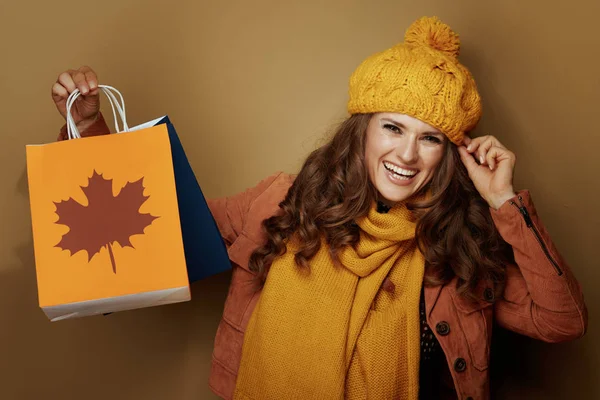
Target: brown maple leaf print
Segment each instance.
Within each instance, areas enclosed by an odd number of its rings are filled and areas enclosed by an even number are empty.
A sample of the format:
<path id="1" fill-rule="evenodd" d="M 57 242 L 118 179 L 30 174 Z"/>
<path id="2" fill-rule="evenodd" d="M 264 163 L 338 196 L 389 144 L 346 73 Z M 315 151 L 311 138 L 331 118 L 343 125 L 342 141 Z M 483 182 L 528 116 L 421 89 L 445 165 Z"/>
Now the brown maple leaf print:
<path id="1" fill-rule="evenodd" d="M 70 251 L 72 255 L 84 249 L 88 255 L 88 263 L 104 246 L 108 250 L 113 271 L 116 274 L 116 266 L 114 254 L 111 246 L 116 242 L 122 247 L 133 247 L 130 241 L 131 236 L 144 233 L 144 229 L 152 223 L 158 217 L 139 213 L 139 208 L 150 197 L 143 194 L 144 188 L 141 178 L 134 182 L 127 182 L 116 196 L 112 196 L 112 179 L 106 179 L 94 170 L 88 181 L 88 186 L 81 187 L 88 200 L 88 205 L 84 206 L 71 198 L 66 201 L 54 202 L 59 218 L 57 224 L 67 225 L 70 229 L 55 247 Z"/>

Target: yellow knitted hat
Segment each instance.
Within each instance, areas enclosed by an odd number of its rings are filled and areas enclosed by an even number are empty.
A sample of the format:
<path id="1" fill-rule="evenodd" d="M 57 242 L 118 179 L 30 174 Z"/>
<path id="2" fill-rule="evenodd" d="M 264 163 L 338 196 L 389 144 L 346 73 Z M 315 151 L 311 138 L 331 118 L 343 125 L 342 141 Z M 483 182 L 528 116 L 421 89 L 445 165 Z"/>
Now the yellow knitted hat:
<path id="1" fill-rule="evenodd" d="M 482 111 L 481 100 L 474 80 L 470 72 L 458 60 L 460 41 L 458 35 L 436 17 L 422 17 L 413 23 L 406 31 L 404 43 L 400 43 L 382 52 L 376 53 L 363 61 L 350 77 L 348 110 L 350 114 L 363 113 L 392 112 L 410 115 L 435 127 L 441 131 L 455 144 L 461 144 L 465 133 L 473 129 L 479 121 Z"/>

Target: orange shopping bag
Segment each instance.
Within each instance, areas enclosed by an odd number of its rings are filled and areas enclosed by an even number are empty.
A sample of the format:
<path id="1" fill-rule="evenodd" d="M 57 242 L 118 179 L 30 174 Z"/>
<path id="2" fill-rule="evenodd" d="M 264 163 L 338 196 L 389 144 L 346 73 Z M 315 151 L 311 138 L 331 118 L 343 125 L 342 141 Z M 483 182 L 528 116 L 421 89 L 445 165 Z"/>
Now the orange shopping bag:
<path id="1" fill-rule="evenodd" d="M 109 86 L 101 85 L 113 108 L 117 132 L 119 128 L 116 118 L 118 113 L 123 123 L 123 133 L 81 139 L 70 113 L 70 107 L 80 93 L 75 92 L 69 97 L 67 107 L 67 126 L 70 140 L 42 145 L 30 145 L 26 147 L 29 189 L 39 301 L 39 305 L 52 321 L 191 300 L 182 240 L 169 138 L 166 124 L 135 131 L 128 132 L 124 108 L 111 91 L 119 92 Z"/>

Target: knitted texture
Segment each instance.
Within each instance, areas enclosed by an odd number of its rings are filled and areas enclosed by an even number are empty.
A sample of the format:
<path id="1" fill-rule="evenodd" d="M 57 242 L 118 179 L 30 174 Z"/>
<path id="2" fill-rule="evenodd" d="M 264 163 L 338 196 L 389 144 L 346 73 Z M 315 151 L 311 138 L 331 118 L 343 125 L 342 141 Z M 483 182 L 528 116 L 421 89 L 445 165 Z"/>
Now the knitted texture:
<path id="1" fill-rule="evenodd" d="M 392 112 L 409 115 L 434 126 L 442 132 L 455 144 L 461 144 L 465 133 L 475 128 L 482 114 L 481 100 L 474 80 L 469 70 L 458 61 L 460 42 L 458 35 L 436 17 L 423 17 L 414 22 L 406 31 L 404 41 L 384 51 L 374 54 L 362 62 L 350 77 L 348 109 L 350 114 L 361 113 Z"/>
<path id="2" fill-rule="evenodd" d="M 334 399 L 399 398 L 414 400 L 418 399 L 419 337 L 419 299 L 424 269 L 424 260 L 415 243 L 415 223 L 410 212 L 400 203 L 385 214 L 377 213 L 375 203 L 367 216 L 356 221 L 361 229 L 359 242 L 355 248 L 347 247 L 340 252 L 341 265 L 334 265 L 324 239 L 320 250 L 310 262 L 310 270 L 301 269 L 294 263 L 294 252 L 298 249 L 292 240 L 288 243 L 286 253 L 276 259 L 272 265 L 259 300 L 246 329 L 234 398 L 255 400 L 284 399 Z M 387 276 L 396 287 L 394 294 L 379 290 Z"/>

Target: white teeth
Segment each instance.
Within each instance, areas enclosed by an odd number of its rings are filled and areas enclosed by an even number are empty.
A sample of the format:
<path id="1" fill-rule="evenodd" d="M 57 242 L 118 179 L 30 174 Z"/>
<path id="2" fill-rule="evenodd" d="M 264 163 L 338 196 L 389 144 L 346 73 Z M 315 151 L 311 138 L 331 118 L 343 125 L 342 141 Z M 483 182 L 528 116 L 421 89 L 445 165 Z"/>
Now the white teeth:
<path id="1" fill-rule="evenodd" d="M 392 177 L 395 179 L 404 180 L 409 180 L 410 178 L 405 176 L 394 173 L 392 173 Z"/>
<path id="2" fill-rule="evenodd" d="M 418 172 L 416 171 L 403 169 L 392 164 L 385 162 L 384 161 L 384 166 L 389 170 L 394 172 L 396 174 L 394 175 L 400 174 L 404 176 L 412 177 L 413 176 Z"/>

